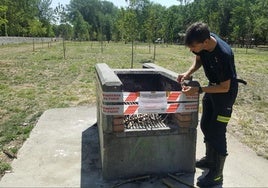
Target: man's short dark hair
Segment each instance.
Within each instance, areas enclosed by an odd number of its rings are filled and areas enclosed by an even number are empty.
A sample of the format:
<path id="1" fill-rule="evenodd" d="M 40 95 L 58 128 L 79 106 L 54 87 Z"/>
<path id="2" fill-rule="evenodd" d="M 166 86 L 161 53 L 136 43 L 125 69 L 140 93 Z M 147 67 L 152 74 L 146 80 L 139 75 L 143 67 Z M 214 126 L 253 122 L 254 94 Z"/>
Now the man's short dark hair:
<path id="1" fill-rule="evenodd" d="M 188 46 L 192 45 L 194 43 L 201 43 L 205 41 L 205 40 L 210 38 L 210 32 L 208 27 L 205 23 L 199 22 L 197 22 L 193 24 L 186 30 L 185 41 L 185 45 Z"/>

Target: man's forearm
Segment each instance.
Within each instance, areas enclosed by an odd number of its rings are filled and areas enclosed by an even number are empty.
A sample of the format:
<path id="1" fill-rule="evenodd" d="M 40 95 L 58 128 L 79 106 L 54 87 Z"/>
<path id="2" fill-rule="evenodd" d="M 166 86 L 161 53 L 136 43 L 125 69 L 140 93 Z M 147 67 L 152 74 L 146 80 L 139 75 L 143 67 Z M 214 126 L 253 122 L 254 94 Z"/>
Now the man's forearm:
<path id="1" fill-rule="evenodd" d="M 190 76 L 191 75 L 200 68 L 202 64 L 200 58 L 197 56 L 195 61 L 192 66 L 191 66 L 187 72 L 188 75 Z"/>
<path id="2" fill-rule="evenodd" d="M 224 93 L 228 92 L 230 88 L 231 80 L 226 80 L 228 81 L 221 82 L 219 85 L 211 86 L 202 87 L 203 92 L 208 93 Z"/>

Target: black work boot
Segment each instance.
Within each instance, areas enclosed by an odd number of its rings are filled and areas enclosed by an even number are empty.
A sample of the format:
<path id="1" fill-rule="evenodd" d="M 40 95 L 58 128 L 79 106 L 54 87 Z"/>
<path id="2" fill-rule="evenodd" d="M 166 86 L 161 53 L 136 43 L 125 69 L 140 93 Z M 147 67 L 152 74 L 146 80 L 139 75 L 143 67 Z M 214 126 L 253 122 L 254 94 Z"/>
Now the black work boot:
<path id="1" fill-rule="evenodd" d="M 212 146 L 208 143 L 207 142 L 205 143 L 206 147 L 206 152 L 205 157 L 201 158 L 200 160 L 196 161 L 196 167 L 199 168 L 211 168 L 213 161 L 213 150 Z"/>
<path id="2" fill-rule="evenodd" d="M 214 163 L 212 167 L 213 168 L 210 168 L 209 172 L 204 178 L 199 180 L 197 183 L 198 186 L 201 187 L 209 187 L 217 185 L 222 185 L 223 181 L 223 170 L 226 157 L 227 156 L 220 155 L 218 152 L 214 151 Z"/>

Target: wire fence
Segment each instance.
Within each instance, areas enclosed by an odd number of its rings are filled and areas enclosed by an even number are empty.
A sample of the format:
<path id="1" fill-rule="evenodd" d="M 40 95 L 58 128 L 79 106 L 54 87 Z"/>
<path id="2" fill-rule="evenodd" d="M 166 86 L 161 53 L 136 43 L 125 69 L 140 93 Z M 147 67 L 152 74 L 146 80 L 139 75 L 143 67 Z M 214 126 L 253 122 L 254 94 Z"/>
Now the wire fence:
<path id="1" fill-rule="evenodd" d="M 14 44 L 27 43 L 41 43 L 54 42 L 62 40 L 62 38 L 40 37 L 0 37 L 0 45 Z"/>

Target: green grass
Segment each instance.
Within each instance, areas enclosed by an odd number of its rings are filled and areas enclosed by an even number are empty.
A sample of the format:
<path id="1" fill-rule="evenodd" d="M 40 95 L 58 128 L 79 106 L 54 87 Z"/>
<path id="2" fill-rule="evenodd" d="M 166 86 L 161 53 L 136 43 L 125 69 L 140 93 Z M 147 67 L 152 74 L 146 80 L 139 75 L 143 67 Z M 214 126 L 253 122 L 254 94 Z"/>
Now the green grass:
<path id="1" fill-rule="evenodd" d="M 262 156 L 268 159 L 268 145 L 267 141 L 268 125 L 268 114 L 267 110 L 268 102 L 268 86 L 266 82 L 268 79 L 268 52 L 266 51 L 256 49 L 249 49 L 246 54 L 245 49 L 237 49 L 234 50 L 236 57 L 236 64 L 239 77 L 243 78 L 248 82 L 248 86 L 241 86 L 240 89 L 238 98 L 236 102 L 234 114 L 232 120 L 231 126 L 229 126 L 229 131 L 238 136 L 241 140 L 243 142 L 255 150 L 257 154 Z"/>
<path id="2" fill-rule="evenodd" d="M 63 59 L 62 44 L 59 42 L 53 44 L 50 48 L 36 44 L 36 49 L 33 53 L 31 44 L 9 45 L 0 47 L 0 152 L 7 146 L 13 146 L 18 149 L 26 139 L 39 118 L 44 111 L 53 108 L 57 108 L 91 104 L 95 102 L 95 72 L 94 67 L 96 63 L 106 63 L 113 68 L 131 68 L 131 45 L 120 43 L 105 43 L 103 54 L 99 43 L 95 42 L 67 42 L 66 59 Z M 268 52 L 260 50 L 250 49 L 246 50 L 237 48 L 235 52 L 237 70 L 240 78 L 247 80 L 249 86 L 241 86 L 238 98 L 236 103 L 233 117 L 229 127 L 229 132 L 236 135 L 245 143 L 255 150 L 258 154 L 268 158 L 267 127 L 267 103 L 267 93 L 268 87 L 265 81 L 268 80 Z M 158 45 L 156 49 L 156 64 L 179 73 L 186 71 L 193 61 L 195 57 L 184 46 L 170 45 Z M 148 45 L 144 44 L 136 44 L 135 49 L 134 68 L 141 68 L 143 62 L 153 62 L 153 47 L 150 54 Z M 207 84 L 203 71 L 199 70 L 194 76 L 201 84 Z M 2 153 L 0 156 L 0 172 L 7 170 L 6 161 L 6 156 Z"/>
<path id="3" fill-rule="evenodd" d="M 4 175 L 4 172 L 9 171 L 11 170 L 11 166 L 10 163 L 2 161 L 0 161 L 0 173 L 1 171 L 0 175 Z"/>

